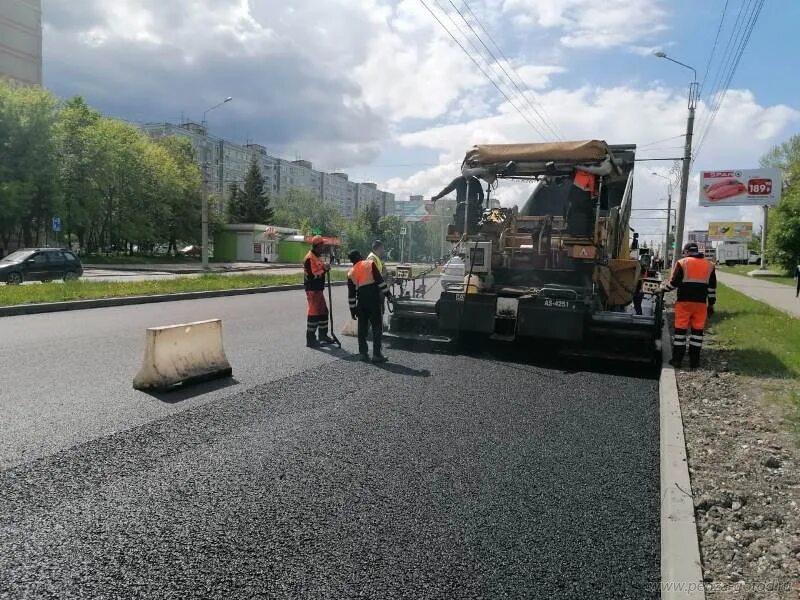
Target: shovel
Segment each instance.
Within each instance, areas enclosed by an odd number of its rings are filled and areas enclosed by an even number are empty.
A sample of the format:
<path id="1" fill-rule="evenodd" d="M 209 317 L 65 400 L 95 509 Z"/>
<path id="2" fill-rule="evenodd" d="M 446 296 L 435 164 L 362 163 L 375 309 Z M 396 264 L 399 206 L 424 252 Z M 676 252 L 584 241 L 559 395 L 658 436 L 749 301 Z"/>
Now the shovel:
<path id="1" fill-rule="evenodd" d="M 332 296 L 331 287 L 331 279 L 330 270 L 328 270 L 326 274 L 327 278 L 328 295 L 329 311 L 329 331 L 332 338 L 338 347 L 341 349 L 342 345 L 335 333 L 334 327 L 333 310 Z"/>

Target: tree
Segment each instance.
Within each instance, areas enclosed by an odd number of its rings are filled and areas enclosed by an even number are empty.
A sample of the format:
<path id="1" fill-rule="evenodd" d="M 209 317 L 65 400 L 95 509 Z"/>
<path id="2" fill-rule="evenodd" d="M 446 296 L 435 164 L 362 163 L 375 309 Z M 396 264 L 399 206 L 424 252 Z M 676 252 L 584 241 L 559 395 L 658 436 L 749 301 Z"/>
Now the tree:
<path id="1" fill-rule="evenodd" d="M 310 234 L 313 229 L 318 229 L 327 234 L 335 234 L 341 230 L 340 225 L 341 217 L 336 207 L 319 199 L 307 190 L 296 189 L 292 188 L 279 195 L 273 203 L 274 212 L 273 223 L 278 226 L 296 228 L 306 234 Z"/>
<path id="2" fill-rule="evenodd" d="M 261 223 L 265 224 L 271 222 L 273 218 L 273 211 L 270 207 L 270 200 L 265 188 L 265 180 L 255 157 L 253 157 L 246 175 L 243 188 L 237 190 L 231 194 L 228 213 L 230 223 Z"/>
<path id="3" fill-rule="evenodd" d="M 787 141 L 777 146 L 763 156 L 760 162 L 762 166 L 779 168 L 782 172 L 784 183 L 782 198 L 778 205 L 772 208 L 769 212 L 767 255 L 769 259 L 790 272 L 800 260 L 800 135 L 794 135 Z"/>
<path id="4" fill-rule="evenodd" d="M 0 239 L 4 248 L 9 245 L 12 237 L 16 235 L 18 241 L 26 245 L 39 244 L 41 237 L 46 236 L 58 197 L 57 156 L 54 140 L 54 133 L 58 107 L 58 102 L 52 94 L 40 88 L 32 87 L 17 87 L 0 80 Z"/>
<path id="5" fill-rule="evenodd" d="M 389 215 L 380 219 L 378 223 L 378 236 L 384 244 L 388 256 L 399 258 L 400 240 L 400 232 L 404 223 L 400 217 L 393 215 Z"/>
<path id="6" fill-rule="evenodd" d="M 364 216 L 367 221 L 371 233 L 373 237 L 378 236 L 379 231 L 380 212 L 376 204 L 368 204 L 363 210 Z"/>
<path id="7" fill-rule="evenodd" d="M 360 210 L 354 219 L 341 221 L 341 229 L 344 249 L 346 253 L 354 250 L 359 250 L 365 256 L 369 251 L 374 237 L 366 210 Z"/>

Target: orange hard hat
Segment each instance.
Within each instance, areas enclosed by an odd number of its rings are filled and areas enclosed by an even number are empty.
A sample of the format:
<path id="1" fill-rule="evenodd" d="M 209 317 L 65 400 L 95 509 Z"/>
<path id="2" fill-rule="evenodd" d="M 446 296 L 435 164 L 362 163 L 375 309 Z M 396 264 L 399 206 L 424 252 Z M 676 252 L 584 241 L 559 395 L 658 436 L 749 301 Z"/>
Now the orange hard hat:
<path id="1" fill-rule="evenodd" d="M 324 244 L 324 240 L 322 236 L 318 235 L 314 235 L 311 240 L 311 241 L 312 246 L 315 246 Z"/>

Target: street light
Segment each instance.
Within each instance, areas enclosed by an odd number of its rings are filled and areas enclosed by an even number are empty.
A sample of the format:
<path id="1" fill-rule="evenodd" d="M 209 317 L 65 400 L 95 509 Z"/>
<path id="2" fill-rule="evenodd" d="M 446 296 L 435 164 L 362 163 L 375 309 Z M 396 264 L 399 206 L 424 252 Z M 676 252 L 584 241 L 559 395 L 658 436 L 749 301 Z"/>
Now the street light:
<path id="1" fill-rule="evenodd" d="M 221 106 L 226 103 L 231 101 L 233 99 L 230 95 L 221 102 L 211 107 L 204 111 L 203 115 L 202 124 L 205 127 L 207 123 L 206 118 L 207 113 Z"/>
<path id="2" fill-rule="evenodd" d="M 653 54 L 659 58 L 663 58 L 690 70 L 693 72 L 693 79 L 689 86 L 688 109 L 688 114 L 683 162 L 680 196 L 675 237 L 675 246 L 676 250 L 673 263 L 677 261 L 680 248 L 682 248 L 685 217 L 689 172 L 691 160 L 691 147 L 697 97 L 697 74 L 694 68 L 670 57 L 662 51 L 657 51 Z"/>
<path id="3" fill-rule="evenodd" d="M 203 181 L 205 189 L 203 193 L 201 212 L 201 254 L 202 270 L 209 270 L 208 236 L 208 203 L 209 205 L 208 191 L 207 170 L 209 166 L 207 160 L 203 166 Z M 231 101 L 232 97 L 228 96 L 221 102 L 207 109 L 203 114 L 202 124 L 207 134 L 207 124 L 206 117 L 207 113 Z"/>
<path id="4" fill-rule="evenodd" d="M 672 189 L 672 178 L 665 176 L 654 171 L 650 173 L 655 176 L 668 180 L 668 204 L 667 211 L 666 234 L 666 258 L 665 262 L 670 264 L 670 250 L 671 250 L 669 242 L 670 232 L 671 201 Z"/>

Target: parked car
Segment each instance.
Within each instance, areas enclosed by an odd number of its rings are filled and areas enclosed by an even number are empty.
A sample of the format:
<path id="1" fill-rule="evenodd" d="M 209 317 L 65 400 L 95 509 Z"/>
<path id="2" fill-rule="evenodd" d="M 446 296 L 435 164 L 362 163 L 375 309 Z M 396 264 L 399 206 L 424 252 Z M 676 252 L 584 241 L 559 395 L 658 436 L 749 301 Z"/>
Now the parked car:
<path id="1" fill-rule="evenodd" d="M 447 261 L 443 268 L 440 283 L 442 289 L 446 291 L 453 288 L 463 288 L 466 274 L 464 260 L 458 256 L 454 256 Z"/>
<path id="2" fill-rule="evenodd" d="M 78 257 L 70 251 L 56 248 L 38 248 L 34 249 L 19 249 L 0 260 L 0 281 L 9 284 L 20 284 L 24 281 L 37 281 L 48 282 L 58 278 L 66 281 L 78 279 L 83 273 L 82 265 Z"/>
<path id="3" fill-rule="evenodd" d="M 761 258 L 760 254 L 756 253 L 757 252 L 751 250 L 750 252 L 749 250 L 748 264 L 752 264 L 759 265 L 761 264 Z"/>
<path id="4" fill-rule="evenodd" d="M 202 253 L 202 250 L 200 246 L 192 245 L 179 249 L 178 253 L 183 256 L 188 257 L 200 257 Z"/>

